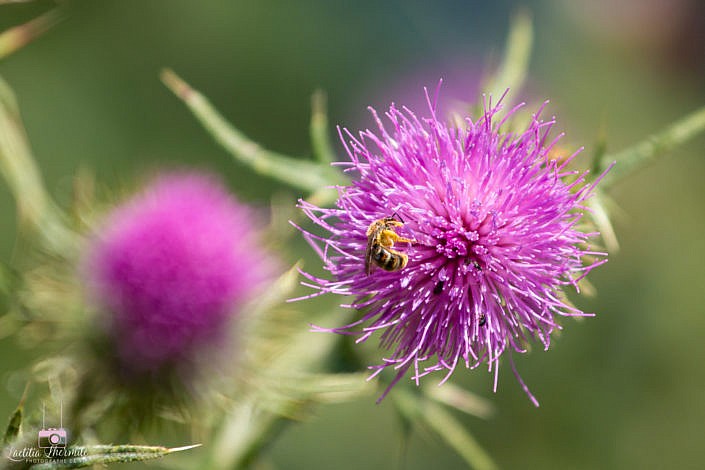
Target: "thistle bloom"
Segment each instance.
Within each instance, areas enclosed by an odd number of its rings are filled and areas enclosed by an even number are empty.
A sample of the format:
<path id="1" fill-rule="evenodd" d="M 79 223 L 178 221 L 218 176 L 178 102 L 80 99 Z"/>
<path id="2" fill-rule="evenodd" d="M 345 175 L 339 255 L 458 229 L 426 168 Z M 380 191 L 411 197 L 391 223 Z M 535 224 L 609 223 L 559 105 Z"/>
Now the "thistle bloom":
<path id="1" fill-rule="evenodd" d="M 229 320 L 247 300 L 257 293 L 272 272 L 270 257 L 259 247 L 252 212 L 230 195 L 217 179 L 204 174 L 167 174 L 157 179 L 144 191 L 113 211 L 108 217 L 92 244 L 84 271 L 93 296 L 106 315 L 106 326 L 115 348 L 117 358 L 123 370 L 134 373 L 159 371 L 163 366 L 189 360 L 196 349 L 218 340 Z"/>
<path id="2" fill-rule="evenodd" d="M 562 287 L 574 285 L 592 269 L 606 261 L 606 253 L 591 251 L 588 241 L 599 234 L 583 232 L 580 226 L 586 202 L 596 183 L 586 183 L 586 174 L 565 169 L 572 157 L 559 162 L 548 155 L 558 138 L 548 141 L 554 121 L 541 121 L 538 110 L 524 132 L 508 132 L 506 122 L 516 109 L 500 119 L 500 105 L 489 105 L 477 121 L 467 119 L 462 127 L 450 126 L 438 119 L 428 96 L 429 118 L 419 119 L 407 107 L 401 110 L 392 105 L 386 115 L 392 127 L 388 129 L 370 107 L 379 131 L 363 131 L 357 139 L 347 130 L 341 135 L 351 162 L 343 164 L 354 177 L 350 186 L 338 188 L 337 208 L 327 210 L 302 201 L 299 205 L 312 221 L 331 233 L 327 238 L 303 232 L 321 257 L 332 280 L 303 273 L 317 291 L 312 296 L 328 293 L 354 296 L 353 302 L 344 306 L 365 311 L 355 323 L 325 331 L 359 336 L 358 343 L 380 331 L 380 344 L 391 353 L 373 368 L 373 377 L 386 368 L 393 368 L 397 374 L 380 399 L 412 368 L 417 386 L 421 377 L 433 371 L 446 370 L 445 381 L 460 363 L 471 369 L 485 362 L 494 373 L 496 391 L 499 358 L 507 349 L 525 353 L 528 339 L 538 339 L 548 350 L 551 333 L 560 327 L 556 316 L 588 316 L 564 299 Z M 396 244 L 391 248 L 408 256 L 408 263 L 403 269 L 391 272 L 375 267 L 369 275 L 365 273 L 366 231 L 375 220 L 392 216 L 404 224 L 393 228 L 399 236 L 414 242 Z M 533 402 L 537 404 L 512 364 L 516 377 Z"/>

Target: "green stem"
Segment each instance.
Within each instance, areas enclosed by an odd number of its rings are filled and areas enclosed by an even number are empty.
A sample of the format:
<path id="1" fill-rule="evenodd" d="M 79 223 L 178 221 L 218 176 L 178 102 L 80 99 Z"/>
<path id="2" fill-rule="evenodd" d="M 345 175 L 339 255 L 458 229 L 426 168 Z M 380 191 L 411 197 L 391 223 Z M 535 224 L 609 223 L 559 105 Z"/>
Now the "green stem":
<path id="1" fill-rule="evenodd" d="M 213 453 L 204 468 L 216 469 L 237 469 L 246 467 L 256 460 L 260 452 L 280 434 L 292 421 L 270 412 L 263 410 L 255 404 L 254 397 L 240 403 L 237 409 L 230 411 L 223 426 L 220 430 L 213 447 Z"/>
<path id="2" fill-rule="evenodd" d="M 0 34 L 0 59 L 6 57 L 24 46 L 44 33 L 63 19 L 63 15 L 59 9 L 53 9 L 23 24 L 8 29 Z"/>
<path id="3" fill-rule="evenodd" d="M 411 422 L 421 421 L 431 429 L 461 456 L 468 465 L 479 470 L 494 470 L 498 468 L 490 456 L 484 451 L 480 445 L 461 423 L 450 413 L 439 404 L 432 401 L 420 393 L 414 393 L 403 387 L 397 387 L 394 391 L 393 397 L 398 410 Z"/>
<path id="4" fill-rule="evenodd" d="M 531 17 L 528 12 L 522 10 L 513 17 L 501 65 L 495 75 L 489 81 L 483 89 L 496 100 L 509 88 L 512 92 L 512 96 L 516 96 L 521 88 L 527 74 L 533 41 L 533 30 Z"/>
<path id="5" fill-rule="evenodd" d="M 37 165 L 32 156 L 22 124 L 14 95 L 5 81 L 0 78 L 0 170 L 16 199 L 21 219 L 32 225 L 38 225 L 48 203 L 48 196 L 45 191 Z"/>
<path id="6" fill-rule="evenodd" d="M 323 91 L 317 90 L 312 96 L 311 103 L 312 109 L 311 113 L 310 132 L 313 154 L 316 159 L 322 163 L 329 164 L 335 160 L 335 153 L 332 147 L 329 135 L 328 122 L 326 107 L 326 96 Z"/>
<path id="7" fill-rule="evenodd" d="M 45 246 L 57 253 L 66 253 L 66 249 L 73 248 L 71 235 L 62 221 L 60 212 L 45 189 L 39 169 L 32 154 L 19 112 L 15 96 L 8 84 L 0 78 L 0 171 L 16 201 L 20 222 L 25 226 L 36 230 Z"/>
<path id="8" fill-rule="evenodd" d="M 678 146 L 686 142 L 705 130 L 705 106 L 688 115 L 647 138 L 643 141 L 619 152 L 605 155 L 596 163 L 596 175 L 602 174 L 615 160 L 617 164 L 604 177 L 599 186 L 604 190 L 635 172 L 654 160 L 667 154 Z"/>
<path id="9" fill-rule="evenodd" d="M 161 78 L 163 82 L 176 96 L 180 98 L 217 142 L 237 160 L 253 169 L 255 172 L 309 192 L 313 192 L 325 186 L 339 184 L 344 184 L 344 177 L 337 171 L 329 166 L 286 156 L 263 148 L 229 123 L 214 107 L 207 98 L 191 87 L 171 70 L 167 69 L 162 71 Z"/>

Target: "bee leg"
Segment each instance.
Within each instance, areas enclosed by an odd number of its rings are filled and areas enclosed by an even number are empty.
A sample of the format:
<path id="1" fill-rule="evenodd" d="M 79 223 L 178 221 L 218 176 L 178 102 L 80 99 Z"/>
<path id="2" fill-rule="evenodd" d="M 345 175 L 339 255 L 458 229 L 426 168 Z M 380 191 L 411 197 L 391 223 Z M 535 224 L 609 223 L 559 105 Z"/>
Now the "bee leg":
<path id="1" fill-rule="evenodd" d="M 413 239 L 409 239 L 402 237 L 395 233 L 393 233 L 394 236 L 392 237 L 394 242 L 403 243 L 414 243 L 417 242 Z"/>
<path id="2" fill-rule="evenodd" d="M 400 236 L 395 232 L 390 230 L 384 230 L 381 235 L 380 243 L 386 247 L 391 247 L 396 242 L 405 243 L 403 242 L 410 243 L 414 243 L 416 240 L 404 238 Z"/>
<path id="3" fill-rule="evenodd" d="M 392 247 L 394 243 L 398 238 L 397 234 L 391 230 L 384 229 L 380 235 L 379 242 L 381 245 L 387 248 Z"/>

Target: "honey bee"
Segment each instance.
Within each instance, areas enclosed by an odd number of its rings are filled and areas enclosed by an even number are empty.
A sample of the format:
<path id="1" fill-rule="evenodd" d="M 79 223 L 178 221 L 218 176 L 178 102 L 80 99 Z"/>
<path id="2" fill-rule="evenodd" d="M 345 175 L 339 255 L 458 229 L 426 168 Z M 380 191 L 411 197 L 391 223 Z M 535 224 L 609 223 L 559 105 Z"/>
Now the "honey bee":
<path id="1" fill-rule="evenodd" d="M 395 219 L 395 215 L 376 220 L 369 226 L 366 233 L 368 240 L 365 257 L 365 271 L 368 276 L 372 271 L 372 263 L 387 271 L 398 271 L 404 268 L 408 262 L 408 256 L 404 253 L 391 249 L 395 242 L 402 242 L 413 243 L 414 240 L 404 238 L 399 236 L 394 230 L 394 228 L 403 226 L 403 222 Z"/>

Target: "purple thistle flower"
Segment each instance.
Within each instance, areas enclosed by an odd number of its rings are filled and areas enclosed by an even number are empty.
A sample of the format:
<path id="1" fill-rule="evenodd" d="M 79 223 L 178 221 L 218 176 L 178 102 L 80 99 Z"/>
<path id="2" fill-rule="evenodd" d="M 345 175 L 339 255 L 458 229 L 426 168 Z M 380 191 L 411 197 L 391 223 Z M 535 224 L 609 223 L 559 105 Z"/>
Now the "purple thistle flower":
<path id="1" fill-rule="evenodd" d="M 499 118 L 500 105 L 489 105 L 478 121 L 467 120 L 460 129 L 439 121 L 427 93 L 430 118 L 418 119 L 410 109 L 391 106 L 387 114 L 392 130 L 387 129 L 371 107 L 379 131 L 362 131 L 357 139 L 347 129 L 341 136 L 351 162 L 342 164 L 354 177 L 350 186 L 338 188 L 337 208 L 326 209 L 301 201 L 300 206 L 313 222 L 331 233 L 327 239 L 304 231 L 304 236 L 317 251 L 333 279 L 323 279 L 303 272 L 317 292 L 306 297 L 329 293 L 355 296 L 349 308 L 365 310 L 360 319 L 344 327 L 318 330 L 359 336 L 357 342 L 365 341 L 376 332 L 381 332 L 380 345 L 391 352 L 370 377 L 390 367 L 398 373 L 380 399 L 412 368 L 415 382 L 432 371 L 446 370 L 446 381 L 460 363 L 471 369 L 485 362 L 495 374 L 494 387 L 496 391 L 499 357 L 508 349 L 525 353 L 528 339 L 537 339 L 548 349 L 552 331 L 560 328 L 556 316 L 590 316 L 570 304 L 561 293 L 564 286 L 577 284 L 590 270 L 606 261 L 606 253 L 591 250 L 587 242 L 599 233 L 584 233 L 579 227 L 587 200 L 597 182 L 586 183 L 586 174 L 566 170 L 567 163 L 579 152 L 560 162 L 548 156 L 558 138 L 548 141 L 554 120 L 545 122 L 539 119 L 543 106 L 533 117 L 526 130 L 517 133 L 508 131 L 506 122 L 518 107 Z M 392 249 L 409 257 L 404 269 L 390 272 L 376 266 L 368 276 L 365 271 L 368 227 L 376 220 L 393 216 L 404 224 L 393 228 L 400 237 L 412 239 L 414 243 L 396 243 Z M 515 375 L 534 404 L 539 405 L 517 373 L 510 356 Z"/>
<path id="2" fill-rule="evenodd" d="M 176 173 L 159 177 L 142 192 L 114 210 L 108 217 L 92 243 L 84 267 L 84 276 L 87 280 L 93 297 L 106 314 L 106 327 L 113 344 L 118 361 L 123 371 L 135 374 L 160 371 L 164 366 L 189 361 L 194 351 L 220 339 L 230 318 L 234 316 L 243 303 L 251 299 L 271 276 L 273 264 L 268 254 L 259 247 L 253 213 L 229 194 L 216 178 L 202 174 Z"/>

